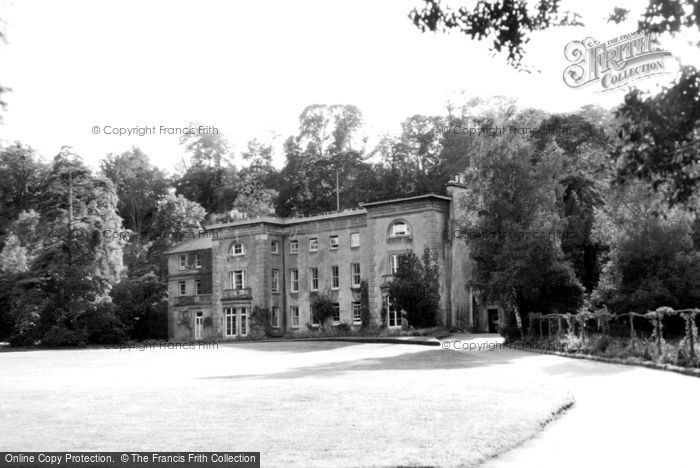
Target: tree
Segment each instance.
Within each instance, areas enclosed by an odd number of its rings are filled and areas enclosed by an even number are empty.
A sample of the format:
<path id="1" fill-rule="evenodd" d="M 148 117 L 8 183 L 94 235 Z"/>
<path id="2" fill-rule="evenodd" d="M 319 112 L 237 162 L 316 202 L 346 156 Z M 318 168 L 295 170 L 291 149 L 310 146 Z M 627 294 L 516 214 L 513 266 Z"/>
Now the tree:
<path id="1" fill-rule="evenodd" d="M 558 26 L 583 26 L 581 16 L 573 11 L 560 11 L 561 0 L 538 0 L 531 2 L 524 0 L 477 0 L 455 9 L 442 5 L 440 0 L 424 0 L 425 4 L 422 9 L 414 8 L 409 14 L 409 18 L 422 32 L 431 31 L 448 31 L 454 29 L 479 41 L 489 38 L 492 42 L 491 50 L 497 52 L 506 51 L 508 63 L 520 69 L 525 52 L 525 47 L 532 33 Z M 700 21 L 695 0 L 649 0 L 648 6 L 638 22 L 638 29 L 675 33 L 687 28 L 699 28 Z M 612 11 L 608 21 L 619 23 L 627 18 L 629 11 L 619 7 L 611 7 Z"/>
<path id="2" fill-rule="evenodd" d="M 561 213 L 564 222 L 561 245 L 566 258 L 571 264 L 587 292 L 591 292 L 596 285 L 600 274 L 599 258 L 604 250 L 603 246 L 592 239 L 593 214 L 596 207 L 602 206 L 613 175 L 613 167 L 609 159 L 609 153 L 613 133 L 611 129 L 611 114 L 605 110 L 589 107 L 576 113 L 570 114 L 557 114 L 549 116 L 542 121 L 541 127 L 554 129 L 557 131 L 536 133 L 531 136 L 535 151 L 560 151 L 563 159 L 562 170 L 558 180 L 561 187 Z"/>
<path id="3" fill-rule="evenodd" d="M 0 235 L 4 234 L 4 229 L 23 211 L 34 208 L 40 191 L 42 181 L 46 175 L 46 167 L 40 160 L 33 149 L 20 143 L 16 143 L 0 150 Z"/>
<path id="4" fill-rule="evenodd" d="M 154 239 L 148 251 L 149 264 L 139 272 L 144 274 L 148 271 L 156 271 L 157 276 L 165 282 L 168 273 L 166 251 L 182 240 L 185 234 L 193 230 L 199 232 L 200 222 L 204 219 L 206 212 L 202 206 L 195 202 L 187 199 L 181 195 L 176 195 L 171 191 L 157 202 L 157 211 L 154 217 L 153 227 Z"/>
<path id="5" fill-rule="evenodd" d="M 210 213 L 230 210 L 237 194 L 236 188 L 238 183 L 236 170 L 231 162 L 229 144 L 223 134 L 217 133 L 202 133 L 196 132 L 183 135 L 179 141 L 184 147 L 188 160 L 184 165 L 184 172 L 176 181 L 175 185 L 178 194 L 184 195 L 188 199 L 196 202 L 203 206 Z M 198 128 L 197 123 L 190 123 L 191 127 Z"/>
<path id="6" fill-rule="evenodd" d="M 362 119 L 360 112 L 355 106 L 343 105 L 313 105 L 306 108 L 301 114 L 299 135 L 286 139 L 284 147 L 286 158 L 286 164 L 280 175 L 280 190 L 277 206 L 277 213 L 282 216 L 313 214 L 337 209 L 336 188 L 338 182 L 341 191 L 340 204 L 341 209 L 355 206 L 358 194 L 354 184 L 368 172 L 362 156 L 363 152 L 357 147 L 356 138 Z"/>
<path id="7" fill-rule="evenodd" d="M 2 94 L 6 93 L 11 90 L 7 88 L 0 85 L 0 109 L 4 110 L 6 107 L 6 102 L 2 100 Z M 6 38 L 4 32 L 5 31 L 0 30 L 0 41 L 4 43 Z M 2 121 L 2 117 L 0 114 L 0 124 Z M 2 24 L 2 20 L 0 17 L 0 24 Z"/>
<path id="8" fill-rule="evenodd" d="M 22 344 L 33 344 L 38 340 L 55 344 L 63 340 L 67 343 L 81 342 L 90 339 L 90 326 L 103 324 L 95 314 L 106 314 L 107 310 L 97 305 L 107 297 L 110 287 L 122 278 L 122 240 L 104 238 L 101 234 L 104 230 L 118 231 L 122 228 L 121 219 L 116 213 L 117 198 L 113 184 L 109 180 L 93 176 L 78 157 L 70 152 L 69 148 L 64 148 L 54 159 L 46 178 L 42 182 L 36 202 L 38 211 L 23 213 L 12 226 L 14 249 L 18 244 L 27 251 L 28 270 L 5 275 L 9 292 L 5 300 L 9 305 L 14 325 L 12 342 Z"/>
<path id="9" fill-rule="evenodd" d="M 680 77 L 672 86 L 665 87 L 657 96 L 646 96 L 636 89 L 626 96 L 624 104 L 617 109 L 617 115 L 620 120 L 619 132 L 620 140 L 611 155 L 619 161 L 618 182 L 634 179 L 650 182 L 654 188 L 664 192 L 667 198 L 672 204 L 688 202 L 696 191 L 700 177 L 697 172 L 700 149 L 696 136 L 700 128 L 700 74 L 694 67 L 683 67 Z"/>
<path id="10" fill-rule="evenodd" d="M 140 234 L 148 234 L 148 230 L 151 226 L 152 219 L 157 209 L 156 201 L 167 192 L 167 180 L 162 171 L 151 164 L 149 157 L 138 148 L 134 147 L 130 150 L 119 155 L 109 155 L 100 162 L 103 175 L 111 180 L 116 187 L 118 198 L 118 212 L 124 221 L 125 228 Z"/>
<path id="11" fill-rule="evenodd" d="M 10 234 L 5 241 L 5 245 L 0 255 L 0 270 L 4 272 L 13 273 L 17 273 L 26 272 L 29 268 L 30 263 L 29 258 L 29 254 L 26 248 L 22 246 L 18 237 L 14 234 Z"/>
<path id="12" fill-rule="evenodd" d="M 422 261 L 412 252 L 399 255 L 398 269 L 389 285 L 389 294 L 394 306 L 406 313 L 406 318 L 410 326 L 417 328 L 431 327 L 436 325 L 440 299 L 439 290 L 439 272 L 437 263 L 432 252 L 426 247 L 424 251 Z"/>
<path id="13" fill-rule="evenodd" d="M 166 340 L 168 335 L 167 326 L 167 283 L 160 281 L 152 272 L 141 277 L 124 280 L 115 286 L 110 293 L 113 302 L 117 308 L 117 315 L 120 321 L 125 325 L 127 333 L 131 339 L 138 340 L 155 339 Z"/>
<path id="14" fill-rule="evenodd" d="M 596 209 L 594 233 L 597 239 L 609 247 L 600 283 L 593 296 L 596 303 L 607 305 L 613 312 L 622 313 L 630 311 L 643 312 L 665 306 L 676 308 L 695 308 L 700 300 L 700 253 L 695 248 L 693 241 L 693 228 L 695 215 L 685 208 L 678 206 L 671 207 L 663 197 L 642 181 L 634 181 L 619 187 L 610 195 L 608 204 Z"/>
<path id="15" fill-rule="evenodd" d="M 563 223 L 559 213 L 559 191 L 558 178 L 561 173 L 562 156 L 560 150 L 533 152 L 532 143 L 526 136 L 508 136 L 490 138 L 490 147 L 482 154 L 476 155 L 466 175 L 467 181 L 466 208 L 462 215 L 462 225 L 465 232 L 476 232 L 480 235 L 470 239 L 470 254 L 474 262 L 472 285 L 479 294 L 481 301 L 494 300 L 502 303 L 506 312 L 506 322 L 513 326 L 500 331 L 508 338 L 515 338 L 522 332 L 523 316 L 531 312 L 574 312 L 582 302 L 583 290 L 571 266 L 565 259 L 559 243 L 554 234 Z"/>
<path id="16" fill-rule="evenodd" d="M 255 139 L 248 142 L 247 151 L 242 153 L 243 159 L 250 163 L 248 167 L 240 169 L 238 191 L 233 208 L 250 216 L 256 216 L 274 213 L 274 206 L 279 192 L 274 189 L 277 172 L 272 165 L 272 159 L 273 149 L 271 145 L 262 143 Z"/>
<path id="17" fill-rule="evenodd" d="M 334 303 L 330 293 L 312 293 L 311 298 L 311 311 L 313 320 L 321 324 L 321 327 L 325 329 L 325 324 L 329 318 L 332 318 L 334 310 Z"/>

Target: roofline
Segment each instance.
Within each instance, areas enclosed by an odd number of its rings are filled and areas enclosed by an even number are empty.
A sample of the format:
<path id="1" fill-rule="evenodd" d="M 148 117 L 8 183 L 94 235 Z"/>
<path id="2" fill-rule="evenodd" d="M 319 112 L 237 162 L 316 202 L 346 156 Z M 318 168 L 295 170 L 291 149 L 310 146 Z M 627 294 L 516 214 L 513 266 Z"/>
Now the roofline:
<path id="1" fill-rule="evenodd" d="M 451 201 L 451 198 L 446 196 L 430 193 L 426 194 L 403 198 L 402 198 L 372 202 L 360 203 L 361 207 L 375 206 L 387 204 L 403 202 L 429 198 L 433 198 L 447 201 Z"/>
<path id="2" fill-rule="evenodd" d="M 332 219 L 366 214 L 366 210 L 362 208 L 357 209 L 346 210 L 338 212 L 332 212 L 304 217 L 294 217 L 286 218 L 274 216 L 263 216 L 252 218 L 246 218 L 229 222 L 206 225 L 203 227 L 204 231 L 214 229 L 218 229 L 227 227 L 248 225 L 261 223 L 274 224 L 282 226 L 328 219 Z"/>

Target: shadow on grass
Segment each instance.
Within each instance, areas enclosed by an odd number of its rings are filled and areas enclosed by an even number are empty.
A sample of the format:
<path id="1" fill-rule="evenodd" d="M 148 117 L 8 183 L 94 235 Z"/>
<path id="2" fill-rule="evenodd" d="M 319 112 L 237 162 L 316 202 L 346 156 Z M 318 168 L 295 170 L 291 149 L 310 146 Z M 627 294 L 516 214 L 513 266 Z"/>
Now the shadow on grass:
<path id="1" fill-rule="evenodd" d="M 455 370 L 475 368 L 492 365 L 512 364 L 510 360 L 502 360 L 493 358 L 485 359 L 465 353 L 461 353 L 436 349 L 431 349 L 423 351 L 406 353 L 394 356 L 364 359 L 356 361 L 347 361 L 302 367 L 283 372 L 275 373 L 252 374 L 200 377 L 200 379 L 222 380 L 231 379 L 261 378 L 266 379 L 293 379 L 311 377 L 332 377 L 351 372 L 380 371 Z"/>
<path id="2" fill-rule="evenodd" d="M 244 348 L 248 350 L 270 352 L 299 353 L 304 353 L 320 351 L 332 350 L 354 346 L 366 345 L 368 343 L 360 342 L 338 341 L 264 341 L 242 341 L 238 342 L 218 342 L 219 348 Z"/>

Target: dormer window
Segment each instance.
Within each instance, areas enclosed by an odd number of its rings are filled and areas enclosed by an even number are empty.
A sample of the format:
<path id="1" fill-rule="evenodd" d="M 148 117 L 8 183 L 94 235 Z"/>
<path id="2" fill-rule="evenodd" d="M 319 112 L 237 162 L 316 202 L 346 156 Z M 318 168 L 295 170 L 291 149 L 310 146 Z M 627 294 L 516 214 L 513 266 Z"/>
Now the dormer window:
<path id="1" fill-rule="evenodd" d="M 390 231 L 390 237 L 402 236 L 406 236 L 410 235 L 410 230 L 407 224 L 403 221 L 397 221 L 392 224 Z"/>
<path id="2" fill-rule="evenodd" d="M 238 243 L 235 243 L 231 246 L 229 254 L 232 256 L 240 256 L 245 254 L 245 246 L 241 243 L 236 242 Z"/>

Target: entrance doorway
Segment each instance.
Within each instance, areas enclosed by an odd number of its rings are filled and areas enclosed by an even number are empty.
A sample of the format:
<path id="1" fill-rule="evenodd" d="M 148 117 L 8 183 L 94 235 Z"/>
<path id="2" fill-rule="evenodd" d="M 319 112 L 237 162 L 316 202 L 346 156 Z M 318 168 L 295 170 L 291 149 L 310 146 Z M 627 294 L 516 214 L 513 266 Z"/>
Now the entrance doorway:
<path id="1" fill-rule="evenodd" d="M 194 331 L 195 335 L 195 340 L 199 340 L 202 339 L 203 331 L 203 322 L 204 320 L 202 311 L 197 311 L 195 314 L 195 327 Z"/>
<path id="2" fill-rule="evenodd" d="M 498 331 L 499 320 L 498 319 L 498 308 L 487 308 L 488 325 L 488 329 L 489 333 L 497 333 Z"/>

